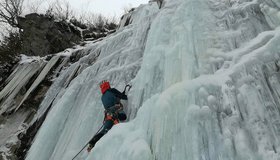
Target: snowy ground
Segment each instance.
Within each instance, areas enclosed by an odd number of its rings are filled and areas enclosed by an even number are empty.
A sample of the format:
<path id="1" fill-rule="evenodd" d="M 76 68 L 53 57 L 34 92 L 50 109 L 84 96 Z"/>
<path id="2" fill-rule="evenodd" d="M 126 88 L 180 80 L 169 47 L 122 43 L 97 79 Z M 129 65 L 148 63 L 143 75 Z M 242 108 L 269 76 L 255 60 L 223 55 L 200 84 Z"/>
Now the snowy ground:
<path id="1" fill-rule="evenodd" d="M 162 9 L 158 10 L 155 4 L 141 6 L 133 13 L 130 25 L 121 28 L 115 33 L 101 41 L 88 45 L 84 51 L 88 55 L 72 65 L 59 76 L 47 94 L 38 113 L 39 116 L 50 103 L 55 102 L 46 120 L 39 131 L 26 159 L 35 160 L 39 157 L 43 160 L 67 160 L 72 158 L 88 141 L 99 128 L 102 123 L 103 112 L 98 85 L 101 80 L 106 79 L 110 81 L 113 87 L 121 90 L 128 82 L 134 86 L 128 95 L 129 99 L 126 110 L 130 117 L 130 121 L 113 127 L 107 135 L 99 141 L 91 153 L 82 152 L 77 159 L 98 160 L 110 160 L 114 159 L 133 160 L 239 160 L 255 159 L 260 160 L 280 160 L 280 142 L 280 87 L 279 61 L 280 41 L 280 3 L 276 0 L 267 0 L 263 1 L 253 0 L 166 0 Z"/>

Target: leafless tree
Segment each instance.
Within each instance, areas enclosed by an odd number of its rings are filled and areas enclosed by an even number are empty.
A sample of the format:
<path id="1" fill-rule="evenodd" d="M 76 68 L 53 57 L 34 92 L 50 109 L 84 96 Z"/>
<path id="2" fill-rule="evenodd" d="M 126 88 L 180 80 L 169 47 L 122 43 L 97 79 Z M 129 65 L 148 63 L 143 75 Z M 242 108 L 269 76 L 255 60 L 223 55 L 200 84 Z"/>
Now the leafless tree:
<path id="1" fill-rule="evenodd" d="M 108 23 L 109 23 L 109 18 L 106 17 L 100 14 L 98 14 L 87 12 L 89 13 L 83 14 L 81 15 L 79 19 L 86 24 L 88 25 L 86 26 L 97 28 L 101 28 Z M 84 15 L 86 16 L 83 16 Z"/>
<path id="2" fill-rule="evenodd" d="M 29 11 L 29 12 L 34 13 L 38 13 L 39 9 L 42 5 L 45 0 L 35 0 L 37 1 L 28 2 L 27 7 Z"/>
<path id="3" fill-rule="evenodd" d="M 49 12 L 54 15 L 54 17 L 59 19 L 62 20 L 67 20 L 71 18 L 74 14 L 74 12 L 71 7 L 70 3 L 66 1 L 61 2 L 61 0 L 56 0 L 56 1 L 49 5 L 49 8 L 47 12 Z"/>
<path id="4" fill-rule="evenodd" d="M 8 24 L 13 27 L 18 27 L 17 17 L 22 13 L 23 9 L 23 4 L 24 0 L 0 0 L 0 22 L 2 22 Z"/>

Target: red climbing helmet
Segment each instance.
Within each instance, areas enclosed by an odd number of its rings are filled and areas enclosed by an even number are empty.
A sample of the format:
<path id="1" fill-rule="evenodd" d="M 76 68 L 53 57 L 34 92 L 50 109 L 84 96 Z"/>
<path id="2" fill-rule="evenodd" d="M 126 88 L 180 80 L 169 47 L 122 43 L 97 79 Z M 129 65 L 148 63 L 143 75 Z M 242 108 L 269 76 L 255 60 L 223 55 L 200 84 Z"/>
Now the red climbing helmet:
<path id="1" fill-rule="evenodd" d="M 104 80 L 100 83 L 100 88 L 103 95 L 106 91 L 107 90 L 110 88 L 111 88 L 109 82 Z"/>

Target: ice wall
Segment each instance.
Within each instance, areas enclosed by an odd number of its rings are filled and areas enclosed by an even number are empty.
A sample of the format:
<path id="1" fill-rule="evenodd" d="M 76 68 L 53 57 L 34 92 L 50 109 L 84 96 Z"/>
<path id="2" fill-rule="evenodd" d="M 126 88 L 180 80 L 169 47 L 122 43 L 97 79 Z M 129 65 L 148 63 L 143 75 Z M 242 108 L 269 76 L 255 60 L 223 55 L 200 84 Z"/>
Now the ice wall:
<path id="1" fill-rule="evenodd" d="M 46 98 L 40 108 L 46 108 L 45 103 L 52 106 L 47 118 L 39 131 L 26 159 L 31 160 L 39 159 L 66 160 L 71 159 L 88 141 L 99 128 L 102 123 L 103 113 L 98 84 L 103 79 L 110 80 L 113 86 L 121 90 L 127 82 L 131 82 L 134 88 L 128 93 L 129 99 L 126 110 L 130 117 L 130 122 L 117 125 L 97 143 L 95 147 L 88 156 L 86 152 L 82 152 L 77 159 L 98 160 L 110 160 L 114 159 L 131 160 L 244 160 L 252 159 L 263 160 L 279 160 L 280 145 L 279 138 L 280 134 L 279 65 L 280 38 L 279 21 L 279 2 L 275 0 L 165 0 L 164 4 L 158 13 L 157 5 L 153 3 L 139 7 L 135 12 L 137 16 L 130 25 L 121 27 L 117 32 L 101 41 L 89 45 L 86 50 L 90 53 L 62 73 L 45 97 L 52 97 L 57 94 L 56 99 Z M 74 80 L 67 84 L 69 77 Z"/>
<path id="2" fill-rule="evenodd" d="M 61 73 L 47 93 L 45 98 L 41 105 L 36 117 L 40 117 L 49 106 L 52 106 L 46 119 L 38 133 L 26 159 L 37 159 L 39 156 L 41 160 L 57 159 L 64 160 L 71 159 L 88 141 L 99 128 L 102 124 L 103 116 L 103 107 L 100 101 L 100 97 L 99 82 L 105 79 L 110 81 L 112 86 L 120 90 L 135 77 L 140 67 L 148 33 L 150 28 L 151 21 L 156 15 L 158 11 L 158 7 L 156 3 L 150 3 L 146 5 L 142 5 L 134 11 L 131 16 L 131 24 L 125 27 L 121 27 L 118 31 L 100 41 L 88 43 L 86 47 L 81 52 L 85 56 Z"/>
<path id="3" fill-rule="evenodd" d="M 39 104 L 51 82 L 51 75 L 56 65 L 64 56 L 58 55 L 51 56 L 45 57 L 29 57 L 22 55 L 21 60 L 15 67 L 14 71 L 8 78 L 4 84 L 5 86 L 0 93 L 0 136 L 0 159 L 18 159 L 20 152 L 24 150 L 23 147 L 29 144 L 26 144 L 27 139 L 24 143 L 23 137 L 30 126 L 29 124 L 38 106 L 35 103 Z"/>
<path id="4" fill-rule="evenodd" d="M 279 7 L 276 1 L 236 1 L 176 0 L 166 0 L 165 4 L 153 22 L 149 34 L 141 68 L 133 82 L 134 87 L 130 94 L 131 117 L 136 117 L 133 121 L 113 128 L 98 144 L 90 155 L 88 159 L 130 159 L 137 160 L 143 159 L 166 160 L 211 160 L 232 160 L 265 159 L 276 160 L 280 158 L 279 151 L 279 119 L 279 48 L 280 38 L 278 21 Z"/>
<path id="5" fill-rule="evenodd" d="M 27 59 L 26 59 L 19 64 L 15 69 L 11 75 L 7 78 L 6 83 L 7 83 L 3 89 L 0 93 L 0 115 L 4 113 L 5 112 L 10 112 L 16 110 L 18 110 L 21 105 L 25 101 L 32 91 L 34 91 L 36 88 L 43 80 L 55 64 L 56 64 L 60 57 L 59 55 L 52 57 L 49 62 L 44 60 L 44 58 L 35 57 Z M 26 89 L 26 93 L 22 96 L 20 93 L 25 92 Z M 30 83 L 32 85 L 27 85 Z"/>

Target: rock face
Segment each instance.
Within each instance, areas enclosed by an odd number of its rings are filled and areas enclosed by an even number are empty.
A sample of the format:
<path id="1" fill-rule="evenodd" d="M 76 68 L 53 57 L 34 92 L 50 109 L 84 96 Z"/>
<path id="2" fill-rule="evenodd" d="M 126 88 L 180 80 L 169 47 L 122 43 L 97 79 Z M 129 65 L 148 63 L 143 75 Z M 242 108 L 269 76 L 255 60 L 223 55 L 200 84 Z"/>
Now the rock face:
<path id="1" fill-rule="evenodd" d="M 1 64 L 0 62 L 0 90 L 2 90 L 4 86 L 4 82 L 7 77 L 11 74 L 12 70 L 12 69 L 15 64 L 16 63 L 13 62 L 9 63 L 3 63 Z"/>
<path id="2" fill-rule="evenodd" d="M 7 79 L 0 84 L 0 108 L 3 112 L 0 111 L 0 160 L 8 159 L 9 160 L 23 160 L 28 148 L 31 144 L 34 136 L 44 120 L 45 116 L 48 111 L 41 117 L 37 120 L 31 123 L 31 121 L 45 95 L 52 83 L 52 79 L 56 78 L 56 74 L 63 67 L 67 65 L 69 57 L 66 57 L 55 55 L 46 57 L 34 59 L 30 59 L 30 61 L 21 62 L 15 65 L 13 71 Z M 1 98 L 5 92 L 9 87 L 6 86 L 13 85 L 13 83 L 20 87 L 15 87 L 16 92 L 12 92 L 8 93 L 7 97 L 13 96 L 13 99 L 11 103 Z M 17 111 L 15 111 L 15 105 L 19 105 L 22 107 Z M 24 77 L 18 77 L 19 73 Z M 2 110 L 6 106 L 7 106 L 5 111 Z"/>
<path id="3" fill-rule="evenodd" d="M 19 25 L 22 30 L 23 47 L 22 52 L 27 55 L 31 55 L 42 56 L 59 52 L 69 47 L 73 46 L 73 43 L 78 43 L 81 39 L 81 34 L 79 30 L 73 25 L 64 21 L 57 22 L 52 18 L 48 17 L 44 15 L 40 15 L 36 13 L 32 13 L 23 17 L 18 17 L 18 21 Z"/>

